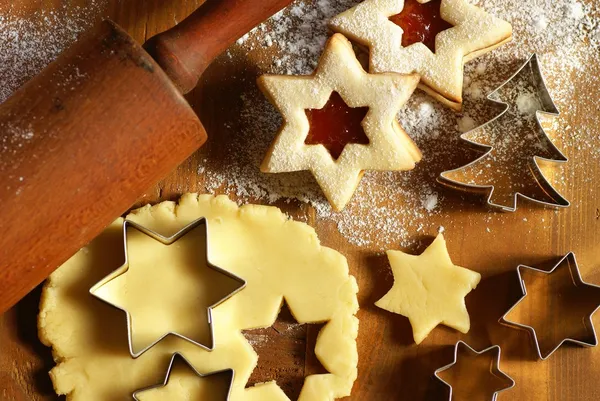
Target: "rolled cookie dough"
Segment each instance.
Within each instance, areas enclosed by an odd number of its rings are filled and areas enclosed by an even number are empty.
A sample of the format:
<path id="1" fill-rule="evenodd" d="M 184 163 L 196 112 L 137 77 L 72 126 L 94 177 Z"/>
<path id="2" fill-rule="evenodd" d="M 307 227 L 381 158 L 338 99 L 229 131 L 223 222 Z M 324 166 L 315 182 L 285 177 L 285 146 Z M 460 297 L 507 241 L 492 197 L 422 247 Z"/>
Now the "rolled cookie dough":
<path id="1" fill-rule="evenodd" d="M 171 335 L 137 359 L 131 359 L 127 346 L 126 318 L 122 312 L 92 297 L 88 292 L 90 287 L 123 263 L 122 220 L 118 220 L 91 244 L 79 252 L 49 278 L 43 291 L 38 323 L 40 339 L 51 348 L 57 365 L 50 373 L 56 392 L 67 395 L 67 401 L 111 401 L 130 400 L 133 391 L 162 382 L 172 354 L 179 351 L 202 374 L 232 368 L 236 371 L 230 401 L 275 401 L 288 399 L 274 381 L 245 389 L 246 383 L 257 362 L 257 355 L 242 334 L 242 330 L 272 326 L 275 321 L 284 297 L 298 323 L 328 322 L 319 334 L 315 351 L 321 363 L 331 373 L 307 376 L 299 399 L 303 401 L 314 400 L 331 400 L 349 395 L 357 373 L 357 345 L 358 320 L 355 316 L 358 309 L 356 280 L 349 273 L 346 259 L 336 251 L 321 246 L 314 230 L 306 224 L 292 221 L 276 208 L 252 205 L 240 207 L 225 197 L 187 194 L 178 203 L 166 202 L 134 211 L 127 218 L 165 235 L 169 236 L 199 217 L 208 218 L 210 241 L 209 256 L 213 263 L 248 281 L 245 289 L 214 309 L 215 350 L 210 352 Z"/>

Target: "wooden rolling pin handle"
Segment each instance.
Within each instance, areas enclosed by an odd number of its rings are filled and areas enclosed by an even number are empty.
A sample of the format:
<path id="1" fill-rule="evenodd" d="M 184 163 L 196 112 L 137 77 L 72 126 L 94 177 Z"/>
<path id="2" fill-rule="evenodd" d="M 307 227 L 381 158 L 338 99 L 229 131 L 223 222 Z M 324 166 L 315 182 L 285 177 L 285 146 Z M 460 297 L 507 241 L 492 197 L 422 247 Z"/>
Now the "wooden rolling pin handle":
<path id="1" fill-rule="evenodd" d="M 208 0 L 200 8 L 175 27 L 148 40 L 144 46 L 145 50 L 151 55 L 167 74 L 184 95 L 189 92 L 197 86 L 199 78 L 211 62 L 232 43 L 257 25 L 257 21 L 263 21 L 289 4 L 292 0 L 272 0 L 264 2 L 258 8 L 256 3 L 263 0 Z"/>

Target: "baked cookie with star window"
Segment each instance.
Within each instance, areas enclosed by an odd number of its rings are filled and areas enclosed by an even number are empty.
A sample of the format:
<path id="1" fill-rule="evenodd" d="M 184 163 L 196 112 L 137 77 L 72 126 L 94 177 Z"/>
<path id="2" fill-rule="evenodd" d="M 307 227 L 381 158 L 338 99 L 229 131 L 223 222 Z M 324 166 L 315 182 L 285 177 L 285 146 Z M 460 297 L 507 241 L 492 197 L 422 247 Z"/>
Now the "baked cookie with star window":
<path id="1" fill-rule="evenodd" d="M 396 115 L 417 87 L 419 80 L 419 75 L 390 73 L 370 74 L 365 71 L 356 57 L 350 42 L 342 34 L 334 34 L 327 43 L 324 52 L 314 73 L 308 76 L 264 75 L 258 79 L 258 85 L 265 95 L 280 111 L 284 121 L 261 166 L 261 172 L 276 173 L 310 170 L 335 211 L 341 211 L 350 200 L 365 170 L 379 170 L 396 171 L 413 169 L 422 156 L 418 148 L 396 120 Z"/>
<path id="2" fill-rule="evenodd" d="M 510 23 L 495 17 L 464 0 L 366 0 L 354 7 L 334 17 L 330 22 L 331 29 L 340 32 L 361 44 L 367 46 L 370 51 L 370 72 L 381 72 L 416 73 L 421 76 L 420 88 L 444 104 L 458 111 L 462 109 L 463 68 L 465 63 L 512 40 L 512 28 Z"/>

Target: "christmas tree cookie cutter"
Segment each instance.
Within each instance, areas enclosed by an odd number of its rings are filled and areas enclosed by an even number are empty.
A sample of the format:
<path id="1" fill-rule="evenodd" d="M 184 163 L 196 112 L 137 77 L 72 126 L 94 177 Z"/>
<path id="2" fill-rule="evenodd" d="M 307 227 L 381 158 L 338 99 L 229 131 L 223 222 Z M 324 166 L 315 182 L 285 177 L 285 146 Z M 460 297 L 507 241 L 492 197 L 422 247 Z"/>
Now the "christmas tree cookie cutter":
<path id="1" fill-rule="evenodd" d="M 574 253 L 570 252 L 565 256 L 549 271 L 535 268 L 524 265 L 518 265 L 517 272 L 521 289 L 523 296 L 500 318 L 500 323 L 508 326 L 528 331 L 532 340 L 534 347 L 539 358 L 543 361 L 547 359 L 565 343 L 570 343 L 584 347 L 594 347 L 598 345 L 597 335 L 592 320 L 592 316 L 600 307 L 600 286 L 588 283 L 582 279 Z M 522 275 L 523 270 L 527 270 L 544 275 L 550 275 L 562 268 L 568 270 L 572 286 L 571 290 L 580 293 L 586 288 L 590 289 L 597 294 L 598 303 L 596 307 L 582 319 L 580 321 L 583 325 L 588 338 L 584 339 L 572 338 L 564 338 L 555 346 L 548 350 L 542 350 L 537 332 L 533 326 L 510 320 L 508 317 L 528 295 L 528 292 L 524 281 Z M 559 292 L 558 298 L 565 294 Z"/>
<path id="2" fill-rule="evenodd" d="M 559 111 L 551 97 L 548 91 L 537 54 L 533 53 L 529 58 L 513 75 L 487 97 L 489 101 L 502 107 L 502 112 L 491 120 L 462 134 L 460 138 L 473 148 L 486 150 L 484 154 L 472 162 L 458 168 L 442 172 L 438 178 L 438 182 L 453 189 L 479 194 L 488 194 L 486 201 L 488 206 L 510 212 L 517 211 L 517 198 L 523 198 L 535 203 L 548 207 L 563 208 L 570 206 L 570 202 L 557 192 L 543 174 L 537 159 L 559 163 L 564 163 L 568 161 L 567 157 L 554 145 L 543 128 L 539 115 L 554 116 L 559 116 Z M 497 122 L 507 114 L 511 108 L 510 104 L 496 98 L 497 94 L 523 72 L 530 69 L 536 96 L 539 100 L 540 109 L 535 109 L 535 126 L 546 140 L 547 152 L 553 154 L 555 158 L 532 155 L 528 163 L 528 169 L 538 186 L 543 192 L 547 199 L 536 199 L 517 190 L 512 193 L 512 205 L 500 204 L 493 200 L 495 193 L 496 187 L 493 183 L 481 185 L 457 180 L 451 177 L 452 175 L 473 167 L 487 158 L 494 150 L 495 146 L 476 142 L 467 138 L 471 134 Z M 510 152 L 518 152 L 518 149 L 514 149 Z"/>
<path id="3" fill-rule="evenodd" d="M 449 396 L 448 400 L 452 401 L 454 392 L 453 384 L 451 384 L 442 377 L 442 373 L 451 369 L 459 363 L 459 355 L 466 353 L 470 354 L 473 357 L 478 357 L 491 352 L 495 353 L 492 364 L 489 367 L 489 373 L 494 376 L 500 381 L 504 381 L 505 385 L 501 388 L 495 388 L 493 389 L 492 401 L 496 401 L 498 394 L 511 389 L 515 386 L 514 380 L 500 369 L 501 348 L 497 345 L 492 346 L 481 351 L 477 351 L 462 340 L 457 342 L 454 348 L 454 354 L 452 362 L 438 369 L 434 372 L 434 376 L 446 386 L 449 388 Z M 466 379 L 473 381 L 473 377 L 470 376 Z"/>
<path id="4" fill-rule="evenodd" d="M 130 354 L 133 358 L 137 358 L 171 334 L 208 351 L 214 350 L 214 331 L 212 314 L 212 310 L 239 292 L 246 287 L 246 281 L 230 272 L 219 267 L 212 263 L 209 257 L 210 249 L 208 224 L 205 218 L 200 218 L 187 225 L 171 236 L 166 237 L 153 230 L 147 228 L 130 220 L 125 220 L 122 227 L 125 256 L 125 261 L 123 265 L 97 283 L 89 290 L 90 294 L 104 302 L 126 313 L 127 322 L 128 346 Z M 172 245 L 187 234 L 200 226 L 204 227 L 206 238 L 206 256 L 205 260 L 207 268 L 214 270 L 230 278 L 239 284 L 236 289 L 219 300 L 215 303 L 207 307 L 207 313 L 209 329 L 209 345 L 205 345 L 193 339 L 173 331 L 168 331 L 154 341 L 140 350 L 134 351 L 133 336 L 132 317 L 129 311 L 113 302 L 100 296 L 98 293 L 101 288 L 115 279 L 126 273 L 129 269 L 128 232 L 128 228 L 132 228 L 153 239 L 164 245 Z"/>
<path id="5" fill-rule="evenodd" d="M 167 387 L 174 369 L 178 361 L 186 365 L 188 369 L 192 371 L 197 376 L 200 378 L 208 378 L 226 374 L 230 376 L 228 380 L 228 390 L 224 400 L 229 401 L 231 394 L 231 389 L 233 384 L 235 373 L 234 369 L 226 369 L 206 374 L 202 374 L 180 353 L 174 353 L 170 361 L 163 383 L 158 384 L 135 391 L 132 396 L 135 401 L 143 401 L 139 398 L 142 393 Z"/>

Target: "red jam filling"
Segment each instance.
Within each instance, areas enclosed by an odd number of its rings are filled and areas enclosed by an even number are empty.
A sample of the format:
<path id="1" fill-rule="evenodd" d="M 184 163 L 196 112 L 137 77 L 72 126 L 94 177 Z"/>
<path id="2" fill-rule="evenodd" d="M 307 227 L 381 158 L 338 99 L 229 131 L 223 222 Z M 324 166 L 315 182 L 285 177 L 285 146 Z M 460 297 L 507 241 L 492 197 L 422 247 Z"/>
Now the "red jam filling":
<path id="1" fill-rule="evenodd" d="M 360 144 L 369 144 L 369 139 L 365 133 L 361 124 L 370 108 L 362 107 L 353 108 L 348 106 L 337 92 L 333 92 L 330 98 L 326 104 L 322 109 L 307 109 L 306 114 L 310 125 L 310 129 L 305 142 L 308 145 L 322 144 L 328 150 L 334 160 L 338 159 L 346 145 L 351 143 Z"/>
<path id="2" fill-rule="evenodd" d="M 423 43 L 433 52 L 435 52 L 435 39 L 437 34 L 452 27 L 452 25 L 442 19 L 440 10 L 441 0 L 433 0 L 427 3 L 422 4 L 415 0 L 405 0 L 402 12 L 389 18 L 391 21 L 403 29 L 402 42 L 402 46 L 406 47 L 419 42 Z"/>

